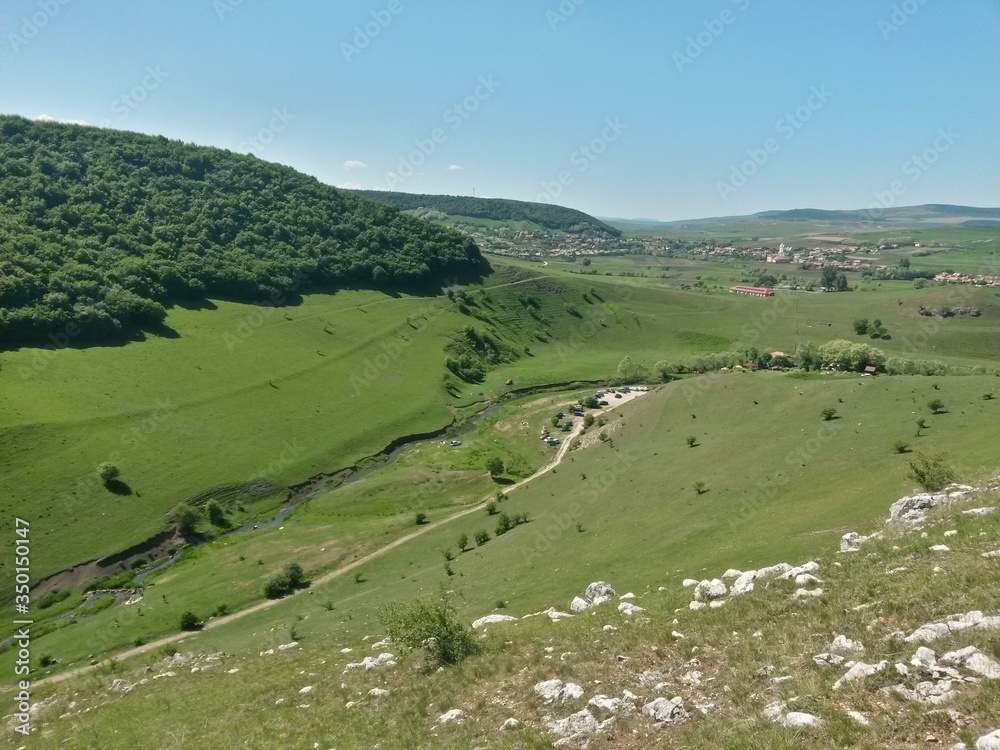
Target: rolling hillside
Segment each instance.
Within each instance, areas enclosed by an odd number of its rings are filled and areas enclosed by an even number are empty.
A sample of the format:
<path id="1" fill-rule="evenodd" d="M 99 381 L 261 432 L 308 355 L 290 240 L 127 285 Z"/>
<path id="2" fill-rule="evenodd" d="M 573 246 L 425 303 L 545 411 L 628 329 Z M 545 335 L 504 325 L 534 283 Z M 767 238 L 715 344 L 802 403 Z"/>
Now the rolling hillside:
<path id="1" fill-rule="evenodd" d="M 458 233 L 326 185 L 291 168 L 260 161 L 256 157 L 133 133 L 3 116 L 0 124 L 0 345 L 56 342 L 106 340 L 133 329 L 161 330 L 166 307 L 176 302 L 198 303 L 208 296 L 282 305 L 310 288 L 436 289 L 459 278 L 469 279 L 489 270 L 474 241 Z"/>
<path id="2" fill-rule="evenodd" d="M 550 230 L 571 233 L 588 233 L 616 237 L 621 235 L 621 231 L 583 212 L 557 205 L 495 198 L 479 198 L 464 196 L 428 195 L 386 191 L 358 190 L 357 195 L 388 204 L 405 211 L 428 209 L 439 212 L 449 220 L 478 219 L 494 222 L 528 222 Z"/>

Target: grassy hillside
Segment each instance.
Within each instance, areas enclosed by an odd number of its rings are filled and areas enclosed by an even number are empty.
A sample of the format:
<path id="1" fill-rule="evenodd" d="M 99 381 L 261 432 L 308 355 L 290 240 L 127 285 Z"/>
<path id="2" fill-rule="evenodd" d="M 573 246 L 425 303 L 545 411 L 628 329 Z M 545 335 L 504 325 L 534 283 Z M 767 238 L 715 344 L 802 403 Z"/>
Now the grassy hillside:
<path id="1" fill-rule="evenodd" d="M 477 219 L 514 225 L 525 222 L 550 230 L 572 233 L 592 233 L 616 237 L 622 235 L 619 230 L 585 213 L 565 207 L 556 205 L 495 198 L 479 198 L 464 196 L 430 195 L 368 190 L 356 190 L 358 195 L 408 211 L 419 209 L 428 209 L 439 212 L 452 219 Z"/>
<path id="2" fill-rule="evenodd" d="M 546 723 L 582 709 L 592 695 L 638 694 L 640 707 L 657 696 L 681 696 L 690 718 L 658 729 L 643 713 L 620 717 L 607 732 L 615 747 L 912 747 L 928 741 L 971 742 L 1000 723 L 1000 697 L 994 682 L 956 684 L 956 695 L 944 707 L 957 709 L 962 719 L 879 690 L 899 684 L 912 688 L 925 677 L 894 672 L 893 662 L 908 663 L 918 644 L 884 637 L 968 610 L 996 611 L 991 586 L 997 564 L 979 554 L 997 549 L 1000 515 L 971 518 L 947 510 L 923 527 L 927 534 L 893 532 L 853 555 L 834 554 L 843 532 L 880 530 L 891 502 L 911 488 L 901 475 L 906 455 L 894 454 L 887 442 L 906 433 L 923 397 L 942 393 L 951 411 L 934 417 L 924 437 L 909 440 L 922 450 L 944 450 L 977 484 L 994 473 L 987 437 L 996 416 L 976 392 L 985 385 L 977 378 L 924 379 L 835 377 L 819 380 L 764 374 L 722 376 L 673 384 L 629 404 L 605 427 L 611 438 L 574 451 L 572 461 L 504 501 L 508 508 L 532 510 L 532 523 L 457 557 L 455 578 L 443 575 L 440 552 L 458 532 L 484 523 L 465 519 L 364 567 L 365 583 L 339 579 L 294 597 L 266 613 L 186 638 L 166 662 L 162 651 L 70 681 L 36 688 L 36 698 L 48 701 L 37 717 L 36 746 L 130 747 L 152 732 L 165 737 L 163 748 L 212 743 L 258 747 L 319 743 L 362 748 L 391 735 L 398 747 L 548 747 L 555 738 Z M 425 671 L 422 657 L 393 644 L 371 645 L 385 634 L 370 613 L 384 602 L 431 595 L 443 584 L 467 621 L 493 610 L 519 617 L 552 605 L 564 612 L 591 580 L 607 580 L 646 611 L 623 616 L 612 603 L 555 623 L 543 616 L 489 627 L 482 638 L 483 653 L 443 672 Z M 821 596 L 795 599 L 795 582 L 766 581 L 719 609 L 690 612 L 682 578 L 718 578 L 726 568 L 745 569 L 817 559 Z M 831 686 L 847 669 L 814 664 L 837 633 L 865 644 L 864 662 L 888 661 L 888 670 L 835 692 Z M 785 729 L 765 717 L 765 708 L 776 700 L 823 719 L 821 729 Z M 966 632 L 928 644 L 937 654 L 971 645 L 1000 657 L 996 631 Z M 583 686 L 583 699 L 546 707 L 531 686 L 554 677 Z M 385 650 L 395 654 L 398 666 L 342 673 L 346 664 Z M 177 593 L 165 580 L 144 602 L 147 619 Z M 837 403 L 843 419 L 823 424 L 816 411 L 824 404 Z M 436 718 L 454 707 L 464 711 L 464 721 L 441 727 Z M 996 496 L 979 495 L 960 507 L 995 505 Z M 708 491 L 697 496 L 690 487 L 695 476 L 707 479 Z M 285 545 L 293 548 L 302 528 L 288 527 Z M 871 724 L 863 727 L 845 715 L 859 710 Z M 237 705 L 226 697 L 237 680 L 242 693 Z M 645 684 L 639 677 L 648 669 L 663 675 Z M 509 716 L 521 722 L 515 731 L 500 728 Z M 184 737 L 170 733 L 183 714 Z M 367 695 L 374 686 L 390 692 L 380 699 Z M 135 614 L 118 609 L 127 629 Z M 682 438 L 690 432 L 699 438 L 693 449 Z M 261 654 L 293 640 L 298 646 Z M 694 706 L 712 704 L 703 716 Z M 949 552 L 928 549 L 943 542 Z M 733 420 L 743 410 L 754 418 Z"/>
<path id="3" fill-rule="evenodd" d="M 486 400 L 513 388 L 611 377 L 624 356 L 651 369 L 659 360 L 682 361 L 698 354 L 748 346 L 793 352 L 797 343 L 853 337 L 851 321 L 858 317 L 881 318 L 894 338 L 878 343 L 888 354 L 968 365 L 995 365 L 998 308 L 990 290 L 974 290 L 963 303 L 979 305 L 985 313 L 979 318 L 928 319 L 919 315 L 919 306 L 949 304 L 951 291 L 944 287 L 916 290 L 904 283 L 880 286 L 870 293 L 791 295 L 766 300 L 664 287 L 657 278 L 603 276 L 604 261 L 594 261 L 602 275 L 580 276 L 559 265 L 507 264 L 483 286 L 466 287 L 461 295 L 426 297 L 360 291 L 307 295 L 299 305 L 281 308 L 220 301 L 194 308 L 174 306 L 166 320 L 177 336 L 153 336 L 130 345 L 56 350 L 22 349 L 0 355 L 0 374 L 6 401 L 0 420 L 0 443 L 8 459 L 0 483 L 14 511 L 35 519 L 35 575 L 44 576 L 78 562 L 121 550 L 164 528 L 168 511 L 182 501 L 219 485 L 265 477 L 281 488 L 358 462 L 398 437 L 442 427 L 452 419 L 451 407 Z M 469 324 L 509 349 L 507 360 L 488 366 L 482 383 L 462 381 L 444 369 L 456 331 Z M 119 464 L 131 496 L 111 493 L 96 479 L 95 466 L 110 459 Z M 708 264 L 682 273 L 717 275 L 721 285 L 732 271 Z M 635 270 L 637 259 L 613 259 Z M 271 505 L 245 505 L 248 515 Z M 228 508 L 240 519 L 236 501 Z"/>
<path id="4" fill-rule="evenodd" d="M 322 642 L 358 639 L 373 632 L 377 607 L 434 592 L 442 584 L 454 590 L 461 613 L 469 619 L 491 612 L 502 599 L 509 610 L 524 613 L 557 603 L 595 578 L 611 578 L 632 589 L 655 588 L 667 573 L 701 578 L 703 569 L 759 566 L 810 554 L 817 544 L 834 545 L 841 534 L 882 517 L 886 509 L 872 498 L 901 496 L 912 488 L 905 462 L 914 455 L 895 452 L 897 439 L 927 454 L 943 453 L 963 478 L 978 478 L 993 470 L 992 436 L 999 399 L 983 400 L 995 377 L 859 377 L 851 375 L 810 378 L 762 373 L 705 376 L 670 384 L 611 413 L 607 426 L 595 426 L 556 470 L 511 493 L 501 508 L 510 514 L 528 512 L 531 523 L 458 555 L 457 536 L 495 527 L 495 519 L 482 510 L 436 527 L 359 568 L 279 604 L 193 637 L 199 649 L 217 648 L 232 653 L 264 649 L 263 641 L 293 625 L 302 638 Z M 204 546 L 181 563 L 149 581 L 141 608 L 120 606 L 36 640 L 35 650 L 62 658 L 61 669 L 86 662 L 87 654 L 113 653 L 176 631 L 179 615 L 188 608 L 206 618 L 225 604 L 232 612 L 260 598 L 264 580 L 291 559 L 301 563 L 313 579 L 332 567 L 349 563 L 414 530 L 414 511 L 425 511 L 433 523 L 478 502 L 492 491 L 481 465 L 486 455 L 507 455 L 521 477 L 544 461 L 535 432 L 558 402 L 550 400 L 507 409 L 463 440 L 463 447 L 424 446 L 346 488 L 314 500 L 278 527 Z M 948 412 L 932 416 L 926 403 L 938 396 Z M 456 556 L 451 577 L 443 567 L 446 548 Z M 835 407 L 839 419 L 822 421 L 820 411 Z M 929 424 L 917 438 L 915 420 L 923 416 Z M 13 657 L 10 652 L 0 655 L 0 666 Z M 706 483 L 700 495 L 694 482 Z"/>
<path id="5" fill-rule="evenodd" d="M 0 294 L 0 347 L 24 342 L 63 345 L 114 338 L 137 328 L 163 333 L 164 304 L 221 296 L 280 305 L 310 288 L 438 289 L 456 276 L 471 278 L 488 269 L 474 242 L 460 234 L 322 184 L 287 167 L 258 161 L 255 157 L 133 133 L 2 116 L 0 124 Z"/>

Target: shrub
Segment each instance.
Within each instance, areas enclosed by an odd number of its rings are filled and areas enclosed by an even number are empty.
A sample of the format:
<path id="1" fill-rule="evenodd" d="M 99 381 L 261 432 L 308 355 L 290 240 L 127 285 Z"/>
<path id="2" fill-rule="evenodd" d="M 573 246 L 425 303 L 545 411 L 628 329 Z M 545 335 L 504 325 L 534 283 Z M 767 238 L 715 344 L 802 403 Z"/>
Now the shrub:
<path id="1" fill-rule="evenodd" d="M 893 446 L 896 453 L 902 454 L 908 452 L 910 446 L 905 441 L 901 440 L 895 441 Z"/>
<path id="2" fill-rule="evenodd" d="M 695 446 L 697 442 L 697 438 L 694 436 L 688 436 L 686 439 L 687 444 L 690 448 Z"/>
<path id="3" fill-rule="evenodd" d="M 695 490 L 698 495 L 705 493 L 707 491 L 705 482 L 701 481 L 696 481 L 693 486 Z"/>
<path id="4" fill-rule="evenodd" d="M 420 525 L 424 525 L 427 521 L 427 517 L 426 513 L 418 512 L 415 516 L 415 524 L 419 526 Z"/>
<path id="5" fill-rule="evenodd" d="M 820 414 L 824 421 L 829 421 L 833 419 L 836 415 L 836 408 L 829 407 L 822 410 Z"/>
<path id="6" fill-rule="evenodd" d="M 469 545 L 469 538 L 467 534 L 463 532 L 459 536 L 457 544 L 460 551 L 463 552 L 467 550 Z"/>
<path id="7" fill-rule="evenodd" d="M 454 575 L 454 571 L 451 565 L 447 561 L 444 565 L 444 569 L 446 573 L 449 577 Z"/>
<path id="8" fill-rule="evenodd" d="M 994 399 L 994 394 L 991 392 L 987 392 L 982 395 L 983 400 L 990 400 Z"/>
<path id="9" fill-rule="evenodd" d="M 43 654 L 40 659 L 39 663 L 42 668 L 45 668 L 53 665 L 57 662 L 55 658 L 48 654 Z"/>
<path id="10" fill-rule="evenodd" d="M 187 537 L 194 533 L 199 517 L 198 512 L 190 505 L 186 503 L 182 503 L 174 508 L 170 515 L 169 521 L 181 535 Z"/>
<path id="11" fill-rule="evenodd" d="M 454 553 L 449 549 L 444 549 L 443 553 L 445 560 L 449 562 L 455 559 Z"/>
<path id="12" fill-rule="evenodd" d="M 585 428 L 588 428 L 593 425 L 595 421 L 595 417 L 591 414 L 584 415 L 583 423 Z"/>
<path id="13" fill-rule="evenodd" d="M 34 605 L 36 609 L 45 609 L 55 604 L 63 601 L 70 596 L 70 592 L 66 590 L 62 590 L 56 589 L 35 600 Z"/>
<path id="14" fill-rule="evenodd" d="M 505 533 L 514 527 L 514 523 L 507 513 L 499 513 L 498 522 L 495 533 L 499 536 Z"/>
<path id="15" fill-rule="evenodd" d="M 213 614 L 216 616 L 221 617 L 227 615 L 229 612 L 229 608 L 228 604 L 224 603 L 220 603 L 216 608 Z"/>
<path id="16" fill-rule="evenodd" d="M 475 533 L 474 538 L 477 546 L 481 546 L 488 542 L 490 538 L 489 533 L 485 530 L 480 530 Z"/>
<path id="17" fill-rule="evenodd" d="M 225 525 L 226 521 L 225 513 L 223 507 L 214 499 L 208 502 L 206 506 L 206 513 L 211 523 L 216 526 L 220 526 Z"/>
<path id="18" fill-rule="evenodd" d="M 288 563 L 280 572 L 267 581 L 264 590 L 265 598 L 274 599 L 283 597 L 306 585 L 303 569 L 296 563 Z"/>
<path id="19" fill-rule="evenodd" d="M 187 609 L 181 616 L 180 621 L 180 629 L 186 631 L 194 631 L 201 628 L 201 622 L 195 613 Z"/>
<path id="20" fill-rule="evenodd" d="M 926 491 L 931 492 L 939 491 L 956 480 L 956 471 L 946 463 L 941 455 L 929 457 L 918 453 L 916 457 L 908 461 L 910 469 L 907 478 L 916 481 L 919 486 Z"/>
<path id="21" fill-rule="evenodd" d="M 117 465 L 110 462 L 103 462 L 97 466 L 96 470 L 102 482 L 106 484 L 119 477 L 121 473 Z"/>
<path id="22" fill-rule="evenodd" d="M 456 664 L 478 651 L 479 647 L 472 631 L 458 616 L 456 611 L 443 592 L 437 600 L 419 600 L 406 605 L 393 604 L 379 610 L 378 617 L 390 639 L 411 649 L 422 648 L 426 651 L 431 666 L 440 667 Z"/>
<path id="23" fill-rule="evenodd" d="M 497 515 L 498 510 L 496 501 L 489 501 L 486 505 L 486 511 L 489 516 Z"/>
<path id="24" fill-rule="evenodd" d="M 934 399 L 928 402 L 928 406 L 932 411 L 932 413 L 936 414 L 941 413 L 944 409 L 944 403 L 939 399 Z"/>

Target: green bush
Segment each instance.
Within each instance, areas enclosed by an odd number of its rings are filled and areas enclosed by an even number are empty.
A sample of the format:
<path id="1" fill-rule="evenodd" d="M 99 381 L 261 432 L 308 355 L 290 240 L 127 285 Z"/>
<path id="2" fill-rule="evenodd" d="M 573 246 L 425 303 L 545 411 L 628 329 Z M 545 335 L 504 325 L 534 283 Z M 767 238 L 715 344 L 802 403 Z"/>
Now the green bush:
<path id="1" fill-rule="evenodd" d="M 415 516 L 415 524 L 419 526 L 420 525 L 424 525 L 427 521 L 427 517 L 426 513 L 418 512 Z"/>
<path id="2" fill-rule="evenodd" d="M 202 625 L 196 614 L 189 610 L 187 610 L 181 615 L 180 622 L 180 629 L 186 631 L 192 631 L 199 630 Z"/>
<path id="3" fill-rule="evenodd" d="M 275 599 L 283 597 L 306 585 L 303 569 L 296 563 L 288 563 L 280 572 L 266 582 L 264 592 L 267 599 Z"/>
<path id="4" fill-rule="evenodd" d="M 114 464 L 110 462 L 103 462 L 97 466 L 96 470 L 101 480 L 106 484 L 119 477 L 121 472 L 119 468 Z"/>
<path id="5" fill-rule="evenodd" d="M 36 609 L 45 609 L 55 604 L 62 602 L 71 595 L 69 591 L 56 589 L 40 597 L 33 602 Z"/>
<path id="6" fill-rule="evenodd" d="M 474 538 L 477 546 L 481 546 L 488 542 L 490 538 L 489 533 L 485 530 L 480 530 L 475 533 Z"/>
<path id="7" fill-rule="evenodd" d="M 441 667 L 456 664 L 480 650 L 472 631 L 459 617 L 443 591 L 437 600 L 419 600 L 406 605 L 392 604 L 379 610 L 379 619 L 392 641 L 412 649 L 423 648 L 432 667 Z"/>
<path id="8" fill-rule="evenodd" d="M 956 471 L 945 462 L 944 457 L 940 455 L 930 457 L 918 453 L 916 457 L 908 461 L 910 471 L 906 477 L 915 481 L 921 488 L 928 492 L 935 492 L 956 481 Z"/>

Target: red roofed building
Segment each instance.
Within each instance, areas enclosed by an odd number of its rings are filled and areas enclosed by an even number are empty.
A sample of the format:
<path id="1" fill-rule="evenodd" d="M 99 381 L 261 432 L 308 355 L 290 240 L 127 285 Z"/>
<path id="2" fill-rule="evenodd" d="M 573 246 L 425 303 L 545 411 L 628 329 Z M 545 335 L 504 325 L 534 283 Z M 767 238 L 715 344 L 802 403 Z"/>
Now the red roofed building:
<path id="1" fill-rule="evenodd" d="M 733 293 L 746 294 L 753 296 L 767 297 L 774 296 L 773 290 L 761 287 L 739 286 L 730 286 L 729 291 Z"/>

